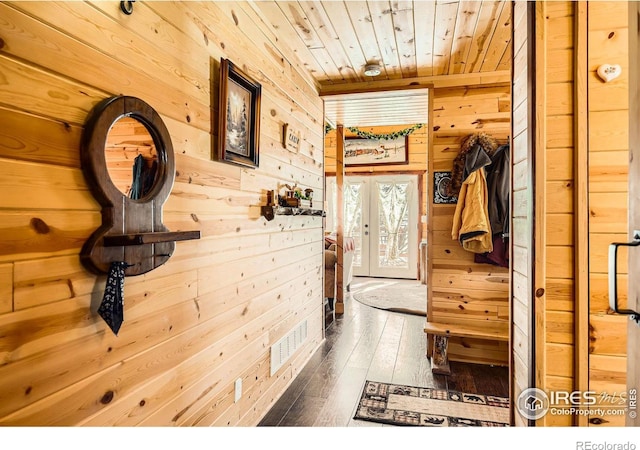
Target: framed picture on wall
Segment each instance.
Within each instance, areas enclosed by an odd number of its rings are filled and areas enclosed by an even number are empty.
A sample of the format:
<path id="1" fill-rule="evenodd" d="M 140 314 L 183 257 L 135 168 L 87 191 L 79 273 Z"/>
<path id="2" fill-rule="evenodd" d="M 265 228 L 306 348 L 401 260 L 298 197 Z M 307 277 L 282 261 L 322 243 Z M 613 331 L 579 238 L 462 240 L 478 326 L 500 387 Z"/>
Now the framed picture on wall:
<path id="1" fill-rule="evenodd" d="M 227 59 L 222 59 L 220 67 L 219 123 L 217 160 L 248 167 L 253 168 L 259 167 L 259 146 L 261 90 L 261 85 L 237 67 Z"/>
<path id="2" fill-rule="evenodd" d="M 434 196 L 433 202 L 436 204 L 456 204 L 458 199 L 457 196 L 449 196 L 449 186 L 451 182 L 452 174 L 451 172 L 434 172 L 434 184 L 433 188 Z"/>
<path id="3" fill-rule="evenodd" d="M 361 166 L 380 165 L 403 164 L 408 164 L 408 135 L 394 139 L 384 140 L 355 137 L 348 137 L 345 139 L 344 150 L 345 154 L 344 159 L 345 166 Z"/>

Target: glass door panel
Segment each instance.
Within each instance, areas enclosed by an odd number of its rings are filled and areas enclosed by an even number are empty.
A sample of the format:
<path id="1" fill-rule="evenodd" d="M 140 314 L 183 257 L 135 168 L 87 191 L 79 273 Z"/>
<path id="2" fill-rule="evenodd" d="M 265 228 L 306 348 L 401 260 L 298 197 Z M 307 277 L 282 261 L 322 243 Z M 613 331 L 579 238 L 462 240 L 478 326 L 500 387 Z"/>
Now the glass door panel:
<path id="1" fill-rule="evenodd" d="M 369 213 L 368 192 L 369 190 L 367 180 L 353 177 L 345 177 L 344 197 L 345 217 L 345 235 L 354 238 L 355 244 L 355 252 L 353 264 L 353 274 L 356 276 L 368 276 L 369 270 L 369 242 L 368 219 Z"/>
<path id="2" fill-rule="evenodd" d="M 413 279 L 417 278 L 418 234 L 418 212 L 417 175 L 380 175 L 378 176 L 345 176 L 344 197 L 344 235 L 354 238 L 356 247 L 353 266 L 353 275 Z M 327 225 L 332 232 L 337 229 L 335 206 L 337 202 L 335 183 L 335 177 L 327 178 L 328 203 Z"/>
<path id="3" fill-rule="evenodd" d="M 371 199 L 372 216 L 376 221 L 371 228 L 371 245 L 375 247 L 375 256 L 371 263 L 370 276 L 401 278 L 415 278 L 417 271 L 417 217 L 416 176 L 393 175 L 376 177 L 373 190 L 374 194 Z"/>

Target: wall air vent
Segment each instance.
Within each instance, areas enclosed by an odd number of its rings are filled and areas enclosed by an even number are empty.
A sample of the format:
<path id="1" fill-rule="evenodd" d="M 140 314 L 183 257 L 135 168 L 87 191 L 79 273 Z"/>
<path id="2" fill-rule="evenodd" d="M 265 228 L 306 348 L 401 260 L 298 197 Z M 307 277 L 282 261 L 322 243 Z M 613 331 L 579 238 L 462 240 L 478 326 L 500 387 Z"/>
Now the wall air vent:
<path id="1" fill-rule="evenodd" d="M 286 335 L 276 342 L 271 348 L 271 357 L 270 374 L 272 377 L 307 339 L 307 321 L 305 320 L 299 324 Z"/>

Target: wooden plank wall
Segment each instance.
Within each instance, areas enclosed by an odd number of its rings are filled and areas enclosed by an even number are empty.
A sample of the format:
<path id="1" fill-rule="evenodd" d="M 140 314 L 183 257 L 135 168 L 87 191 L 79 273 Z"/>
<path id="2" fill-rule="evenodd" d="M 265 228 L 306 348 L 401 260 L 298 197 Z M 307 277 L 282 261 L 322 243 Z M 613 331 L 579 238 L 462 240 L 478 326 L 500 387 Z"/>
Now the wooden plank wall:
<path id="1" fill-rule="evenodd" d="M 573 189 L 574 133 L 573 101 L 574 15 L 572 2 L 536 2 L 536 32 L 535 57 L 536 61 L 535 102 L 536 114 L 535 137 L 535 182 L 533 195 L 535 207 L 534 232 L 534 270 L 533 291 L 528 291 L 530 281 L 522 273 L 514 274 L 514 296 L 535 298 L 535 353 L 536 387 L 546 391 L 559 389 L 572 391 L 574 379 L 574 276 L 573 263 L 574 241 L 574 193 Z M 572 417 L 546 414 L 536 425 L 571 425 Z M 516 304 L 522 306 L 514 311 L 514 321 L 525 321 L 523 305 Z M 514 196 L 514 209 L 518 208 L 517 203 L 527 201 L 527 197 L 516 192 Z M 514 332 L 514 343 L 522 339 L 520 327 L 516 325 Z M 518 265 L 519 254 L 527 249 L 514 248 L 514 262 Z M 517 165 L 514 169 L 514 184 L 521 178 Z M 518 219 L 514 217 L 514 233 L 526 232 L 527 228 L 518 232 Z"/>
<path id="2" fill-rule="evenodd" d="M 536 112 L 538 119 L 536 135 L 536 196 L 535 205 L 536 249 L 535 259 L 536 271 L 535 282 L 536 304 L 536 387 L 545 390 L 573 390 L 574 377 L 574 214 L 574 176 L 573 172 L 574 150 L 574 2 L 537 2 L 536 83 Z M 567 426 L 572 424 L 573 417 L 548 414 L 536 423 L 545 426 Z"/>
<path id="3" fill-rule="evenodd" d="M 537 387 L 547 391 L 583 389 L 576 361 L 588 357 L 588 389 L 598 392 L 617 393 L 624 391 L 626 380 L 626 319 L 611 314 L 608 304 L 607 277 L 607 254 L 609 242 L 627 239 L 628 153 L 628 77 L 625 70 L 628 66 L 628 15 L 626 2 L 588 3 L 587 49 L 578 50 L 576 31 L 578 21 L 575 2 L 537 2 L 536 83 L 537 126 L 536 185 L 536 250 L 536 359 Z M 588 220 L 589 314 L 588 324 L 580 322 L 575 306 L 588 300 L 576 291 L 578 280 L 575 265 L 577 223 Z M 588 100 L 588 175 L 588 183 L 576 186 L 575 164 L 579 157 L 576 138 L 580 132 L 580 121 L 576 119 L 578 105 Z M 576 88 L 576 62 L 579 50 L 588 53 L 588 92 Z M 622 77 L 605 85 L 596 75 L 596 68 L 602 63 L 619 64 L 623 67 Z M 537 423 L 546 426 L 568 426 L 577 423 L 573 417 L 548 414 Z M 597 425 L 624 425 L 624 417 L 590 417 L 590 423 Z M 579 215 L 575 202 L 583 196 L 577 189 L 587 189 L 588 215 Z M 627 277 L 626 253 L 620 254 L 622 292 L 625 297 Z M 578 355 L 577 336 L 588 341 L 588 355 Z M 584 330 L 578 336 L 575 330 Z"/>
<path id="4" fill-rule="evenodd" d="M 455 205 L 436 204 L 429 198 L 427 220 L 429 229 L 428 254 L 430 259 L 427 280 L 429 300 L 428 305 L 428 316 L 430 321 L 464 324 L 477 324 L 493 322 L 509 322 L 509 269 L 496 266 L 474 263 L 474 254 L 463 249 L 451 236 Z M 433 183 L 433 171 L 451 171 L 454 159 L 459 153 L 462 140 L 470 134 L 481 132 L 489 133 L 501 143 L 506 143 L 511 131 L 511 86 L 507 83 L 494 85 L 474 85 L 434 90 L 433 123 L 433 144 L 430 148 L 429 162 L 430 174 L 428 183 Z M 471 339 L 449 338 L 449 358 L 454 360 L 508 365 L 509 343 Z"/>
<path id="5" fill-rule="evenodd" d="M 313 188 L 318 196 L 323 196 L 323 108 L 316 87 L 293 55 L 245 2 L 136 2 L 131 17 L 121 13 L 118 2 L 2 2 L 0 10 L 0 160 L 2 168 L 0 206 L 0 425 L 256 425 L 322 341 L 322 219 L 317 217 L 278 217 L 269 223 L 258 213 L 267 191 L 289 181 Z M 80 246 L 100 224 L 100 208 L 88 190 L 80 169 L 79 142 L 88 111 L 100 100 L 120 93 L 142 98 L 159 112 L 170 132 L 176 155 L 176 180 L 163 217 L 169 230 L 201 230 L 202 240 L 179 242 L 171 260 L 151 273 L 125 280 L 125 323 L 116 338 L 95 311 L 104 293 L 105 277 L 89 274 L 79 263 Z M 259 169 L 251 170 L 211 161 L 216 134 L 219 59 L 228 57 L 263 84 Z M 273 377 L 269 375 L 269 346 L 306 318 L 308 322 L 308 341 Z M 292 153 L 281 147 L 281 126 L 286 123 L 302 132 L 300 151 Z M 234 381 L 243 380 L 243 397 L 234 404 Z"/>
<path id="6" fill-rule="evenodd" d="M 608 296 L 607 276 L 608 247 L 611 242 L 629 242 L 628 225 L 629 116 L 629 63 L 628 28 L 629 6 L 627 2 L 588 2 L 588 45 L 589 155 L 589 253 L 590 304 L 589 327 L 589 390 L 611 395 L 626 391 L 627 317 L 613 314 L 609 307 Z M 620 300 L 625 306 L 627 295 L 628 252 L 622 248 L 619 252 L 618 273 Z M 596 75 L 597 68 L 602 64 L 619 64 L 623 69 L 620 77 L 606 84 Z M 625 426 L 625 416 L 601 416 L 590 416 L 590 425 L 605 426 Z"/>
<path id="7" fill-rule="evenodd" d="M 511 333 L 512 351 L 512 398 L 517 399 L 521 392 L 530 386 L 530 353 L 534 351 L 531 342 L 530 311 L 533 307 L 532 278 L 533 270 L 531 257 L 534 253 L 532 236 L 533 222 L 533 190 L 532 169 L 533 162 L 529 159 L 532 136 L 531 115 L 534 99 L 529 95 L 531 82 L 529 60 L 532 52 L 528 35 L 530 15 L 535 13 L 528 6 L 528 2 L 513 2 L 513 45 L 514 51 L 513 70 L 512 167 L 512 186 L 513 190 L 512 207 L 513 212 L 511 240 L 512 246 L 512 316 L 513 320 Z M 526 426 L 527 422 L 520 414 L 514 413 L 514 422 L 515 426 Z"/>

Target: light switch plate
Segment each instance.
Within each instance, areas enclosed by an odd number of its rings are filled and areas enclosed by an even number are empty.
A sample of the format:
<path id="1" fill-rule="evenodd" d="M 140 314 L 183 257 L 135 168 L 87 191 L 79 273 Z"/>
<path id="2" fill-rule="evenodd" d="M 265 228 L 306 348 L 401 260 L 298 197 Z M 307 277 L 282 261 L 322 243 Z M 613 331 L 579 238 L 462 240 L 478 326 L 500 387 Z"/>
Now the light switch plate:
<path id="1" fill-rule="evenodd" d="M 242 395 L 242 380 L 243 379 L 239 378 L 235 381 L 235 397 L 234 402 L 237 403 L 240 399 Z"/>

